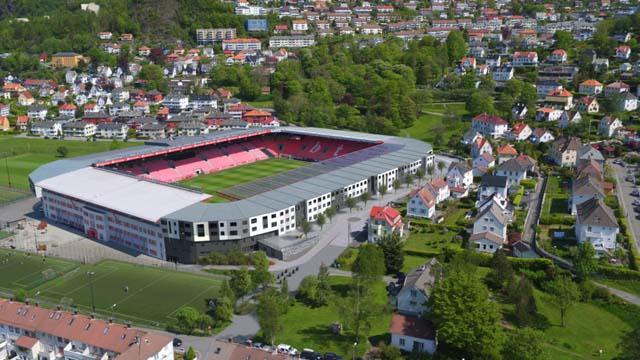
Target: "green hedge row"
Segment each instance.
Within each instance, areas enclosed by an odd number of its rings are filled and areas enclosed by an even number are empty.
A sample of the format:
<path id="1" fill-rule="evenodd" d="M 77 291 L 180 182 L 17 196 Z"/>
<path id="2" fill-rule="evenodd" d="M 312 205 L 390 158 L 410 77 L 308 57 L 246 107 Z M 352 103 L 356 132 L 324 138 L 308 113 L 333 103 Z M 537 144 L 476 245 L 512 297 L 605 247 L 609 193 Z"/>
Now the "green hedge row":
<path id="1" fill-rule="evenodd" d="M 624 280 L 629 280 L 640 281 L 640 272 L 624 268 L 599 265 L 596 271 L 601 275 L 607 278 L 613 279 Z"/>

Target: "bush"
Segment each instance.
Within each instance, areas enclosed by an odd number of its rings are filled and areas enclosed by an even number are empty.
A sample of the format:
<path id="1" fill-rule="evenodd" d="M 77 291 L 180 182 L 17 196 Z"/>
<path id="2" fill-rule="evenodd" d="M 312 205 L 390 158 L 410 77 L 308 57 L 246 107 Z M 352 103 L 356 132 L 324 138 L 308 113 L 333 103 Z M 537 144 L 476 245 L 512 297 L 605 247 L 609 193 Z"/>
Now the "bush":
<path id="1" fill-rule="evenodd" d="M 531 190 L 535 188 L 536 184 L 536 180 L 532 179 L 525 179 L 527 180 L 523 180 L 519 183 L 525 188 L 523 189 Z"/>
<path id="2" fill-rule="evenodd" d="M 607 278 L 611 279 L 624 280 L 640 281 L 640 272 L 638 271 L 617 267 L 598 265 L 596 271 L 596 272 L 602 275 Z"/>
<path id="3" fill-rule="evenodd" d="M 514 270 L 519 271 L 525 271 L 523 270 L 532 271 L 545 271 L 548 267 L 553 266 L 553 262 L 549 259 L 539 258 L 518 258 L 508 257 L 509 260 Z"/>

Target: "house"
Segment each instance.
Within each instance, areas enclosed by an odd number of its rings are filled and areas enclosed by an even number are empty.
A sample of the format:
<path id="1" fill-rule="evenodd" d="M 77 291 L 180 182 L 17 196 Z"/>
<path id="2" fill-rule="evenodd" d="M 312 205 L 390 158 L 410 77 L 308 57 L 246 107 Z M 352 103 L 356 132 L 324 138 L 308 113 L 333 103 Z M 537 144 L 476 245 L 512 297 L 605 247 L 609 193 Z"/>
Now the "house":
<path id="1" fill-rule="evenodd" d="M 494 67 L 491 72 L 493 80 L 497 82 L 505 82 L 512 79 L 514 76 L 514 69 L 512 66 L 504 65 L 500 65 L 502 66 Z"/>
<path id="2" fill-rule="evenodd" d="M 11 126 L 9 120 L 7 116 L 0 116 L 0 131 L 7 131 L 9 130 Z"/>
<path id="3" fill-rule="evenodd" d="M 627 84 L 621 81 L 617 81 L 607 85 L 604 90 L 605 97 L 609 97 L 616 94 L 621 94 L 625 92 L 629 92 L 630 88 L 631 87 Z"/>
<path id="4" fill-rule="evenodd" d="M 179 112 L 186 109 L 189 105 L 189 96 L 182 94 L 169 94 L 162 100 L 162 104 L 172 112 Z"/>
<path id="5" fill-rule="evenodd" d="M 513 55 L 513 67 L 521 67 L 538 66 L 538 54 L 534 51 L 516 51 Z"/>
<path id="6" fill-rule="evenodd" d="M 563 63 L 567 61 L 567 53 L 565 50 L 561 49 L 556 49 L 551 52 L 551 53 L 548 59 L 551 62 L 559 63 Z"/>
<path id="7" fill-rule="evenodd" d="M 512 107 L 511 111 L 513 119 L 521 120 L 525 118 L 528 111 L 526 104 L 522 103 L 517 103 Z"/>
<path id="8" fill-rule="evenodd" d="M 0 116 L 9 116 L 10 112 L 10 105 L 8 105 L 0 103 Z"/>
<path id="9" fill-rule="evenodd" d="M 599 104 L 596 98 L 591 96 L 585 96 L 587 97 L 583 97 L 578 100 L 576 106 L 576 110 L 580 112 L 586 112 L 587 114 L 591 114 L 598 113 L 599 111 Z"/>
<path id="10" fill-rule="evenodd" d="M 615 50 L 615 55 L 616 59 L 621 60 L 627 60 L 630 58 L 631 52 L 631 48 L 627 45 L 619 45 Z"/>
<path id="11" fill-rule="evenodd" d="M 502 163 L 496 168 L 495 175 L 507 177 L 507 186 L 511 187 L 515 185 L 519 185 L 521 181 L 527 179 L 527 168 L 520 162 L 514 158 Z"/>
<path id="12" fill-rule="evenodd" d="M 476 68 L 476 61 L 475 57 L 471 57 L 467 56 L 462 58 L 460 64 L 463 68 L 467 70 L 474 69 Z"/>
<path id="13" fill-rule="evenodd" d="M 478 212 L 483 212 L 488 207 L 495 205 L 499 208 L 502 213 L 507 219 L 510 223 L 513 219 L 515 209 L 513 205 L 511 205 L 508 198 L 504 198 L 498 194 L 493 194 L 483 201 L 478 201 L 475 205 Z"/>
<path id="14" fill-rule="evenodd" d="M 602 199 L 597 198 L 593 198 L 578 205 L 576 211 L 577 212 L 575 230 L 576 228 L 576 236 L 578 243 L 590 242 L 595 249 L 597 254 L 602 254 L 616 249 L 616 240 L 619 228 L 616 218 L 612 210 L 606 205 Z"/>
<path id="15" fill-rule="evenodd" d="M 165 125 L 160 124 L 148 123 L 150 124 L 145 124 L 140 127 L 136 130 L 136 133 L 139 137 L 151 139 L 160 139 L 165 138 L 167 134 Z"/>
<path id="16" fill-rule="evenodd" d="M 19 94 L 18 99 L 18 104 L 21 106 L 30 106 L 34 104 L 35 100 L 33 96 L 30 92 L 26 91 Z"/>
<path id="17" fill-rule="evenodd" d="M 59 106 L 59 113 L 62 117 L 63 116 L 75 117 L 77 106 L 73 104 L 69 103 L 66 103 Z"/>
<path id="18" fill-rule="evenodd" d="M 62 125 L 62 129 L 64 136 L 75 137 L 90 137 L 96 135 L 96 125 L 92 123 L 87 123 L 80 121 L 75 121 L 71 122 L 68 122 Z"/>
<path id="19" fill-rule="evenodd" d="M 603 184 L 597 177 L 589 176 L 583 176 L 572 179 L 572 183 L 570 196 L 568 202 L 568 207 L 571 215 L 577 215 L 577 206 L 582 203 L 593 198 L 605 199 L 605 196 Z"/>
<path id="20" fill-rule="evenodd" d="M 62 125 L 60 122 L 52 121 L 41 121 L 37 122 L 34 122 L 31 126 L 30 130 L 31 134 L 42 137 L 49 138 L 60 136 L 62 133 Z"/>
<path id="21" fill-rule="evenodd" d="M 508 130 L 508 122 L 500 117 L 495 115 L 490 115 L 485 113 L 475 116 L 472 120 L 472 130 L 486 136 L 490 136 L 494 138 L 499 138 L 505 135 Z"/>
<path id="22" fill-rule="evenodd" d="M 530 141 L 535 144 L 545 143 L 550 142 L 555 140 L 555 137 L 553 135 L 548 129 L 544 128 L 535 128 L 533 131 L 531 138 L 530 136 Z"/>
<path id="23" fill-rule="evenodd" d="M 491 205 L 484 208 L 484 210 L 480 211 L 473 222 L 473 234 L 483 234 L 490 233 L 498 237 L 500 245 L 506 240 L 507 228 L 509 221 L 507 217 L 503 214 L 503 210 L 495 203 L 491 203 Z M 495 252 L 499 247 L 490 248 L 488 245 L 487 248 L 481 248 L 481 250 L 494 250 L 489 252 Z M 486 235 L 483 235 L 482 239 L 486 239 Z"/>
<path id="24" fill-rule="evenodd" d="M 280 123 L 278 119 L 274 117 L 272 113 L 266 111 L 255 109 L 247 111 L 242 114 L 242 120 L 246 122 L 251 127 L 262 127 L 279 126 Z"/>
<path id="25" fill-rule="evenodd" d="M 481 252 L 494 253 L 502 248 L 504 244 L 504 240 L 497 235 L 491 232 L 486 231 L 482 232 L 473 234 L 469 237 L 469 242 L 475 245 L 476 251 Z"/>
<path id="26" fill-rule="evenodd" d="M 473 184 L 473 174 L 472 169 L 465 164 L 460 162 L 451 163 L 448 170 L 446 178 L 450 189 L 460 187 L 467 189 Z"/>
<path id="27" fill-rule="evenodd" d="M 559 120 L 563 113 L 563 110 L 550 107 L 543 107 L 536 110 L 536 121 L 555 121 Z"/>
<path id="28" fill-rule="evenodd" d="M 589 79 L 584 81 L 579 84 L 579 92 L 583 94 L 595 96 L 595 95 L 599 95 L 603 90 L 603 84 L 598 81 L 594 79 Z"/>
<path id="29" fill-rule="evenodd" d="M 403 235 L 403 222 L 399 211 L 389 206 L 373 206 L 369 214 L 368 229 L 368 242 L 376 242 L 385 236 L 390 235 L 395 233 L 401 236 Z"/>
<path id="30" fill-rule="evenodd" d="M 449 187 L 445 179 L 441 178 L 435 178 L 430 183 L 425 186 L 428 191 L 432 192 L 432 195 L 434 195 L 437 204 L 438 204 L 444 201 L 450 197 L 450 192 Z"/>
<path id="31" fill-rule="evenodd" d="M 483 154 L 475 158 L 472 163 L 473 167 L 473 176 L 482 176 L 488 172 L 491 167 L 495 166 L 495 158 L 491 154 L 487 153 L 483 153 Z"/>
<path id="32" fill-rule="evenodd" d="M 572 167 L 576 166 L 577 158 L 577 151 L 582 145 L 580 138 L 574 137 L 562 137 L 552 143 L 549 153 L 549 156 L 554 163 L 563 167 Z"/>
<path id="33" fill-rule="evenodd" d="M 433 325 L 430 321 L 418 316 L 409 316 L 398 314 L 392 314 L 391 324 L 389 332 L 391 335 L 391 345 L 401 350 L 408 352 L 424 352 L 432 354 L 436 351 L 437 345 L 436 331 Z"/>
<path id="34" fill-rule="evenodd" d="M 212 95 L 193 95 L 190 102 L 193 109 L 196 109 L 206 107 L 218 108 L 217 98 L 216 96 Z"/>
<path id="35" fill-rule="evenodd" d="M 580 112 L 576 111 L 564 111 L 561 116 L 558 123 L 558 127 L 561 128 L 565 128 L 571 124 L 575 124 L 581 122 L 582 118 Z"/>
<path id="36" fill-rule="evenodd" d="M 601 152 L 593 146 L 588 144 L 586 144 L 578 149 L 577 156 L 577 167 L 580 168 L 585 164 L 592 162 L 590 161 L 595 161 L 602 168 L 605 162 L 605 159 Z"/>
<path id="37" fill-rule="evenodd" d="M 32 119 L 37 120 L 35 119 L 43 120 L 45 119 L 48 113 L 48 109 L 44 106 L 40 105 L 35 105 L 28 108 L 27 113 L 27 117 L 28 115 L 29 119 Z"/>
<path id="38" fill-rule="evenodd" d="M 442 267 L 436 258 L 431 258 L 427 262 L 411 271 L 405 278 L 402 288 L 398 293 L 396 297 L 396 311 L 401 314 L 416 316 L 421 316 L 428 310 L 427 303 L 430 293 L 436 282 L 442 275 Z"/>
<path id="39" fill-rule="evenodd" d="M 505 144 L 501 146 L 500 146 L 497 151 L 497 160 L 498 164 L 500 164 L 506 161 L 517 157 L 518 153 L 516 149 L 510 144 Z"/>
<path id="40" fill-rule="evenodd" d="M 139 47 L 137 52 L 139 56 L 146 57 L 150 55 L 151 53 L 151 48 L 150 48 L 146 46 L 143 46 Z"/>
<path id="41" fill-rule="evenodd" d="M 561 90 L 563 89 L 563 85 L 559 82 L 555 80 L 551 79 L 537 79 L 535 85 L 538 98 L 543 99 L 550 93 L 554 91 Z"/>
<path id="42" fill-rule="evenodd" d="M 407 216 L 426 218 L 432 219 L 435 215 L 436 200 L 432 193 L 423 187 L 422 188 L 416 189 L 409 193 L 409 198 L 407 206 Z"/>
<path id="43" fill-rule="evenodd" d="M 60 52 L 53 55 L 51 59 L 51 64 L 55 67 L 73 68 L 77 67 L 84 58 L 79 54 L 71 52 Z"/>
<path id="44" fill-rule="evenodd" d="M 613 137 L 617 130 L 623 127 L 623 125 L 620 119 L 616 117 L 612 116 L 604 116 L 600 121 L 598 127 L 598 131 L 600 135 L 610 138 Z"/>
<path id="45" fill-rule="evenodd" d="M 618 100 L 617 107 L 620 111 L 627 111 L 625 112 L 635 111 L 638 107 L 638 98 L 634 95 L 629 92 L 626 92 L 622 94 Z"/>
<path id="46" fill-rule="evenodd" d="M 16 118 L 16 128 L 19 130 L 23 131 L 27 130 L 28 126 L 29 120 L 28 116 L 24 115 L 18 115 Z"/>
<path id="47" fill-rule="evenodd" d="M 507 177 L 503 176 L 490 175 L 486 175 L 482 177 L 480 187 L 478 193 L 478 201 L 482 202 L 494 194 L 498 194 L 501 198 L 507 198 L 508 194 L 508 181 Z"/>
<path id="48" fill-rule="evenodd" d="M 532 133 L 532 129 L 524 122 L 520 122 L 513 125 L 509 134 L 507 137 L 511 140 L 514 141 L 523 141 L 529 138 L 529 137 Z"/>
<path id="49" fill-rule="evenodd" d="M 537 253 L 533 250 L 529 244 L 523 241 L 516 241 L 511 245 L 513 256 L 519 258 L 538 258 L 538 257 Z"/>
<path id="50" fill-rule="evenodd" d="M 556 89 L 547 94 L 545 98 L 545 103 L 550 105 L 554 108 L 559 108 L 565 110 L 569 110 L 574 107 L 573 101 L 573 97 L 572 93 L 565 89 L 559 89 L 561 90 Z"/>
<path id="51" fill-rule="evenodd" d="M 482 137 L 482 135 L 476 131 L 469 129 L 463 136 L 461 143 L 465 145 L 471 145 L 475 142 L 477 138 Z"/>
<path id="52" fill-rule="evenodd" d="M 484 137 L 478 137 L 475 142 L 471 145 L 471 149 L 470 153 L 473 158 L 477 157 L 484 153 L 488 153 L 491 154 L 493 153 L 493 149 L 491 145 L 488 140 Z"/>
<path id="53" fill-rule="evenodd" d="M 100 138 L 109 139 L 121 139 L 123 140 L 127 138 L 129 127 L 127 124 L 115 123 L 102 123 L 97 125 L 96 130 L 96 137 Z"/>

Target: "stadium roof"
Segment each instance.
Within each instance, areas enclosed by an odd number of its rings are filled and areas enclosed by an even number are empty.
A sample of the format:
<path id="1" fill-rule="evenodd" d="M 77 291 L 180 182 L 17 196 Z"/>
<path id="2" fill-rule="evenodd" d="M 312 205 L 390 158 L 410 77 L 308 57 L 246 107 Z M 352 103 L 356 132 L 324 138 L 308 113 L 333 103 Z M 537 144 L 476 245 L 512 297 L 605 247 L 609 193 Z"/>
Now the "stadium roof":
<path id="1" fill-rule="evenodd" d="M 78 158 L 60 160 L 43 166 L 30 174 L 31 181 L 38 187 L 44 187 L 74 197 L 82 196 L 87 201 L 129 214 L 154 221 L 161 217 L 197 222 L 213 220 L 232 220 L 252 217 L 280 210 L 306 200 L 326 194 L 426 157 L 432 150 L 431 145 L 415 139 L 317 128 L 281 127 L 270 129 L 244 129 L 225 131 L 193 137 L 181 137 L 150 142 L 143 146 L 90 155 Z M 318 136 L 355 141 L 375 142 L 380 144 L 331 159 L 319 162 L 225 190 L 223 193 L 243 199 L 224 203 L 208 203 L 200 202 L 210 196 L 180 189 L 175 186 L 159 184 L 122 174 L 91 168 L 94 163 L 117 161 L 126 157 L 146 156 L 171 150 L 187 149 L 196 146 L 255 135 L 263 133 L 282 133 L 296 135 Z M 122 196 L 127 190 L 117 191 L 121 186 L 127 189 L 141 188 Z"/>
<path id="2" fill-rule="evenodd" d="M 153 222 L 157 222 L 162 217 L 177 210 L 207 199 L 210 195 L 195 192 L 152 182 L 106 170 L 90 167 L 79 169 L 41 181 L 37 185 L 57 193 Z"/>

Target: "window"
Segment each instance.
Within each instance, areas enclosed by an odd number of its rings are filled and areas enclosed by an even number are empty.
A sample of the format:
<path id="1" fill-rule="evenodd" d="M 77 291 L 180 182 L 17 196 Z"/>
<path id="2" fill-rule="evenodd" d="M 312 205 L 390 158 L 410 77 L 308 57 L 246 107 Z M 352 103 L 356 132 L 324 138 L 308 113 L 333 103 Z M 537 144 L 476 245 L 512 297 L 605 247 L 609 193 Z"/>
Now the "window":
<path id="1" fill-rule="evenodd" d="M 399 345 L 401 346 L 405 346 L 405 340 L 404 338 L 400 338 L 399 341 Z"/>
<path id="2" fill-rule="evenodd" d="M 202 237 L 205 236 L 204 224 L 198 224 L 197 227 L 197 233 L 198 237 Z"/>

